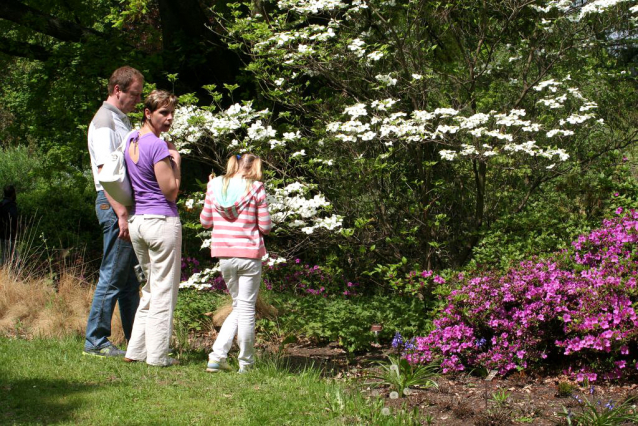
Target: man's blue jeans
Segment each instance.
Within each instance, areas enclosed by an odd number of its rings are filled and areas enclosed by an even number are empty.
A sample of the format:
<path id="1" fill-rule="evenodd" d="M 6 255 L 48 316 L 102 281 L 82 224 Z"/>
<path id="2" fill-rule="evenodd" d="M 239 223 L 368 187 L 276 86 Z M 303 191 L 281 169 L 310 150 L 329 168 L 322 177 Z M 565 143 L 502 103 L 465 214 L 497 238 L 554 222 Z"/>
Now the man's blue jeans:
<path id="1" fill-rule="evenodd" d="M 99 275 L 99 280 L 94 293 L 93 300 L 86 330 L 85 350 L 101 349 L 110 345 L 109 338 L 111 334 L 111 322 L 116 303 L 119 302 L 121 322 L 126 339 L 130 339 L 133 322 L 139 302 L 139 284 L 134 272 L 134 267 L 138 262 L 131 243 L 118 238 L 119 232 L 118 219 L 103 191 L 99 191 L 96 200 L 96 213 L 100 224 L 103 230 L 103 255 Z"/>

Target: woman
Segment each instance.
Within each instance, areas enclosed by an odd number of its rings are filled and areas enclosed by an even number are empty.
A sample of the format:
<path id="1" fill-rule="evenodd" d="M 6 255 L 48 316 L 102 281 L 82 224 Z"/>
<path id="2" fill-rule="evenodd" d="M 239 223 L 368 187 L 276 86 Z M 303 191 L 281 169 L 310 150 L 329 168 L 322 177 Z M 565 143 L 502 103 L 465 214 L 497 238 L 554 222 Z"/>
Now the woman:
<path id="1" fill-rule="evenodd" d="M 145 100 L 142 128 L 129 136 L 124 154 L 128 173 L 134 191 L 135 203 L 133 214 L 129 220 L 129 232 L 136 255 L 147 280 L 142 290 L 142 296 L 136 315 L 125 359 L 129 362 L 145 360 L 147 364 L 157 366 L 170 366 L 179 363 L 168 356 L 170 339 L 172 332 L 173 311 L 176 303 L 180 277 L 181 253 L 181 225 L 176 204 L 181 179 L 180 174 L 181 157 L 172 143 L 163 141 L 159 136 L 170 129 L 177 98 L 167 91 L 155 90 Z"/>

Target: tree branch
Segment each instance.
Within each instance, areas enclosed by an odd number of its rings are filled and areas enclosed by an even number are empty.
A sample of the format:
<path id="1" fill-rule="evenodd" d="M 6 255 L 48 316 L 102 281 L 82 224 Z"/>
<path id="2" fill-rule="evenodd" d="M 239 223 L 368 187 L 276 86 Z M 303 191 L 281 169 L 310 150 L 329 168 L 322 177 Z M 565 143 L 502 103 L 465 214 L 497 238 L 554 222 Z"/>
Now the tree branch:
<path id="1" fill-rule="evenodd" d="M 42 61 L 45 61 L 52 55 L 48 50 L 41 46 L 19 41 L 11 40 L 0 36 L 0 52 L 11 56 L 20 57 Z"/>
<path id="2" fill-rule="evenodd" d="M 0 3 L 0 18 L 11 21 L 40 33 L 48 35 L 61 41 L 65 41 L 78 42 L 90 35 L 102 35 L 91 29 L 84 27 L 73 22 L 60 19 L 42 12 L 24 4 L 16 0 L 3 0 Z"/>

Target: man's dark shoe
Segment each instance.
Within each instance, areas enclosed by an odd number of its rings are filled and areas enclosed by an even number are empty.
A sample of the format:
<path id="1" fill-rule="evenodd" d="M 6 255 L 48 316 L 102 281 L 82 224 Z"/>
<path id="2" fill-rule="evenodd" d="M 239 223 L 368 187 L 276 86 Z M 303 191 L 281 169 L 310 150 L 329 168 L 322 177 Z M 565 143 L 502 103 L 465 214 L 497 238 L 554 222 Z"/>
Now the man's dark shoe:
<path id="1" fill-rule="evenodd" d="M 114 345 L 110 345 L 99 349 L 84 349 L 83 355 L 87 355 L 101 357 L 123 357 L 127 353 L 119 349 Z"/>

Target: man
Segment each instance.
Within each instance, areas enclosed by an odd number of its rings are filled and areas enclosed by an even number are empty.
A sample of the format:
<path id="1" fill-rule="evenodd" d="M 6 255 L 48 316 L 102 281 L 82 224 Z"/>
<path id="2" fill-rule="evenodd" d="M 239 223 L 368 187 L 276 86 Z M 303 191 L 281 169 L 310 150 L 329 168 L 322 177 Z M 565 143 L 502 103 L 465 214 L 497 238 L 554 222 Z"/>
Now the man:
<path id="1" fill-rule="evenodd" d="M 14 185 L 6 185 L 4 188 L 4 197 L 0 204 L 0 265 L 11 260 L 15 254 L 15 243 L 17 232 L 17 218 L 16 191 Z"/>
<path id="2" fill-rule="evenodd" d="M 103 189 L 98 179 L 99 172 L 104 163 L 119 146 L 126 135 L 131 129 L 131 124 L 126 114 L 132 112 L 141 99 L 144 77 L 137 69 L 126 66 L 114 71 L 108 82 L 108 97 L 96 114 L 90 124 L 88 134 L 88 145 L 97 196 L 96 201 L 96 213 L 103 232 L 103 254 L 98 283 L 96 287 L 86 330 L 84 354 L 99 356 L 124 356 L 125 352 L 119 349 L 108 340 L 111 334 L 111 322 L 116 302 L 119 302 L 121 320 L 126 340 L 130 339 L 135 313 L 139 303 L 139 284 L 133 271 L 137 261 L 129 236 L 127 208 L 114 200 Z"/>

